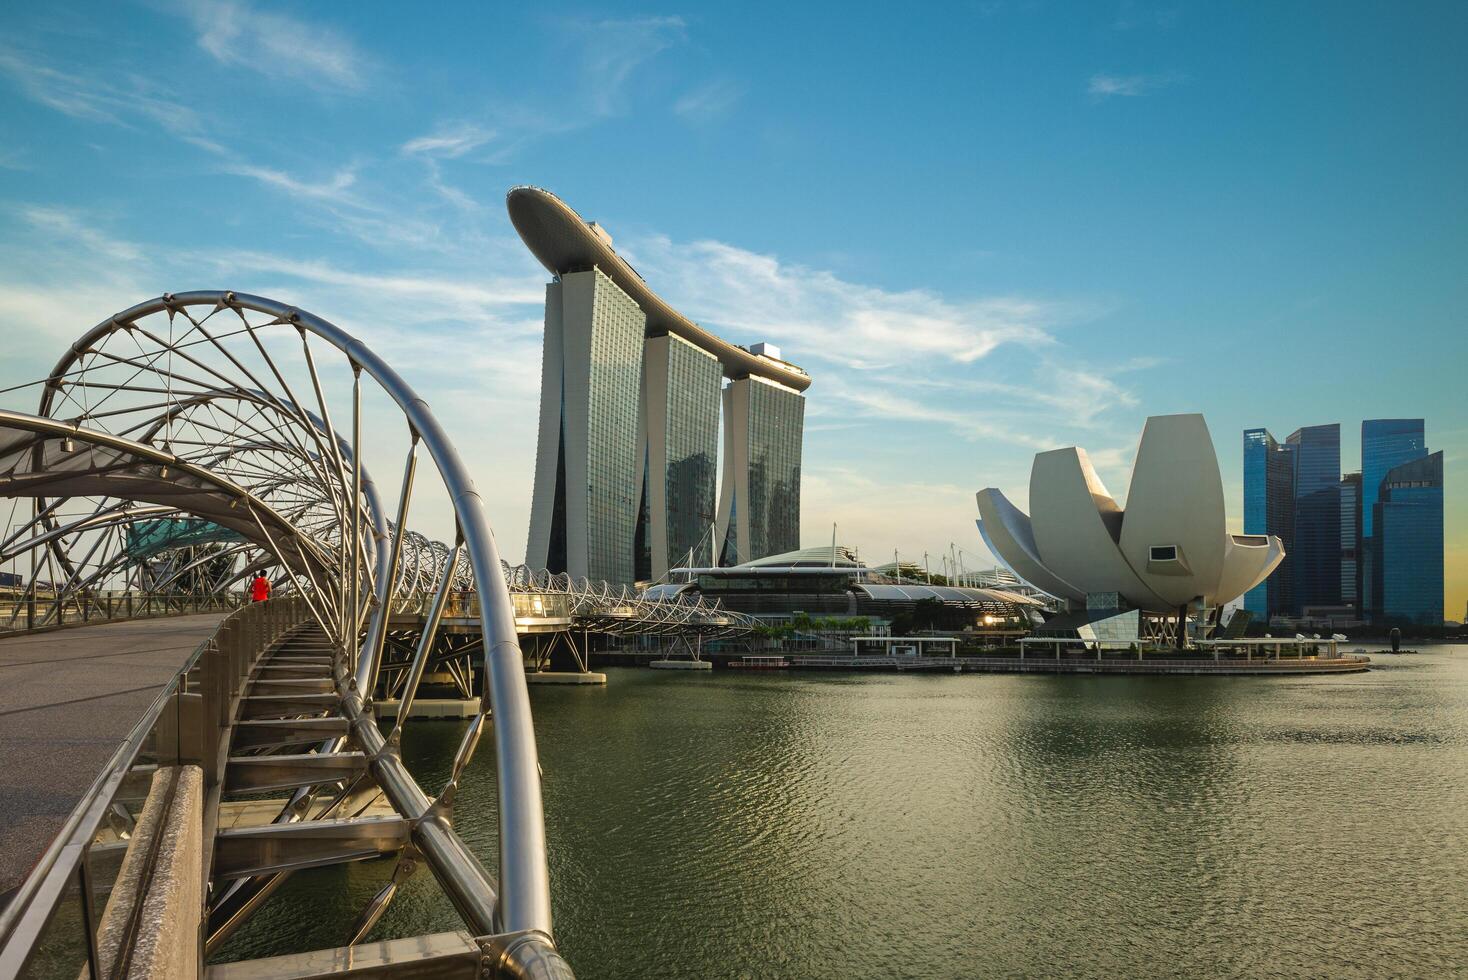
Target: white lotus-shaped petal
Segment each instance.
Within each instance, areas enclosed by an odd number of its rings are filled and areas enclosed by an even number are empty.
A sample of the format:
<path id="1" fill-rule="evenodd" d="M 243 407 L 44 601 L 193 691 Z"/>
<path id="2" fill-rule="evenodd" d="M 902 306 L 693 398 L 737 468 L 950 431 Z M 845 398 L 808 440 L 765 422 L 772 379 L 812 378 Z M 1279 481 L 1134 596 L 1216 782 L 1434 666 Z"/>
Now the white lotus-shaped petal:
<path id="1" fill-rule="evenodd" d="M 1134 606 L 1148 611 L 1171 612 L 1184 605 L 1218 606 L 1232 600 L 1267 577 L 1285 556 L 1279 538 L 1227 533 L 1221 479 L 1209 432 L 1201 414 L 1150 417 L 1146 422 L 1134 465 L 1124 511 L 1108 493 L 1084 451 L 1075 447 L 1036 454 L 1030 484 L 1031 516 L 1019 511 L 995 488 L 979 492 L 980 529 L 991 550 L 1021 578 L 1057 597 L 1080 600 L 1088 593 L 1118 593 Z"/>
<path id="2" fill-rule="evenodd" d="M 1000 491 L 991 488 L 978 492 L 977 499 L 980 516 L 979 530 L 991 552 L 1002 556 L 1013 572 L 1025 581 L 1047 593 L 1062 598 L 1083 600 L 1085 593 L 1052 573 L 1041 561 L 1032 531 L 1030 518 L 1011 503 Z"/>

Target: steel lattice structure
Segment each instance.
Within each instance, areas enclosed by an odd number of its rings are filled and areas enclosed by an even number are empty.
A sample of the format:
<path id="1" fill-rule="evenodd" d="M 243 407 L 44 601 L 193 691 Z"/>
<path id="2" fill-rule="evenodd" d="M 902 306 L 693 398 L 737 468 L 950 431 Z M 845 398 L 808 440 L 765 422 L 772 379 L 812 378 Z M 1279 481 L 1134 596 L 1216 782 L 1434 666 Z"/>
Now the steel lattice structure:
<path id="1" fill-rule="evenodd" d="M 29 569 L 29 600 L 43 598 L 57 610 L 105 590 L 185 583 L 206 593 L 227 591 L 260 568 L 270 570 L 280 588 L 304 599 L 335 652 L 334 695 L 350 734 L 327 739 L 315 750 L 324 756 L 351 745 L 369 760 L 365 775 L 412 828 L 403 863 L 426 862 L 474 936 L 505 936 L 503 968 L 518 976 L 570 976 L 554 947 L 539 770 L 510 587 L 479 495 L 454 447 L 425 402 L 374 351 L 320 317 L 270 299 L 227 292 L 195 292 L 161 296 L 106 319 L 75 342 L 45 380 L 1 393 L 40 388 L 37 413 L 0 412 L 0 494 L 18 500 L 0 547 L 0 561 Z M 451 781 L 433 800 L 418 786 L 398 755 L 403 720 L 384 738 L 372 711 L 392 610 L 430 596 L 419 631 L 413 671 L 420 677 L 451 594 L 473 593 L 485 698 L 454 758 Z M 491 876 L 452 830 L 452 801 L 457 781 L 485 728 L 493 726 L 499 805 L 499 875 Z M 449 547 L 408 528 L 423 458 L 432 463 L 454 521 L 456 542 Z M 284 876 L 278 873 L 238 879 L 211 896 L 211 944 L 253 911 Z M 395 437 L 403 460 L 397 506 L 389 514 L 362 460 L 390 452 Z M 300 821 L 314 795 L 354 792 L 326 778 L 297 791 L 276 822 Z M 364 425 L 364 394 L 377 399 L 396 426 Z M 360 941 L 390 900 L 394 884 L 368 908 L 352 942 Z"/>

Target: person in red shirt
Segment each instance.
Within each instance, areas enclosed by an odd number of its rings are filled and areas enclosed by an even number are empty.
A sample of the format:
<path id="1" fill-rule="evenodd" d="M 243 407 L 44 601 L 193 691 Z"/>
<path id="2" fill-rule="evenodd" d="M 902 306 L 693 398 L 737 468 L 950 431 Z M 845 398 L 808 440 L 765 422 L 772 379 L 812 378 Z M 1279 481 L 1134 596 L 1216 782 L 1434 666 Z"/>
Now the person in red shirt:
<path id="1" fill-rule="evenodd" d="M 251 597 L 252 601 L 257 602 L 267 600 L 270 594 L 270 583 L 263 573 L 257 573 L 256 578 L 252 581 L 250 589 Z"/>

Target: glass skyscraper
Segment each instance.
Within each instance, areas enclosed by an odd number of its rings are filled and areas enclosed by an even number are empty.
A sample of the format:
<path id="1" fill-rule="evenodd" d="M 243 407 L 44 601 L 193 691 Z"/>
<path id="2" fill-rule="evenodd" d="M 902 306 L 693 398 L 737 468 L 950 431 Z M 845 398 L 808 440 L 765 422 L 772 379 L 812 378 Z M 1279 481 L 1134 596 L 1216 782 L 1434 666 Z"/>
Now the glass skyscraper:
<path id="1" fill-rule="evenodd" d="M 1245 608 L 1261 619 L 1290 611 L 1293 603 L 1292 554 L 1294 546 L 1295 446 L 1279 444 L 1267 430 L 1261 428 L 1244 431 L 1244 534 L 1277 535 L 1283 543 L 1286 553 L 1284 561 L 1268 578 L 1245 595 Z"/>
<path id="2" fill-rule="evenodd" d="M 1375 531 L 1375 504 L 1380 498 L 1381 486 L 1388 472 L 1395 467 L 1427 455 L 1425 439 L 1425 424 L 1423 419 L 1377 419 L 1363 421 L 1361 427 L 1362 485 L 1361 500 L 1362 524 L 1361 573 L 1363 610 L 1376 611 L 1380 606 L 1382 585 L 1381 554 Z"/>
<path id="3" fill-rule="evenodd" d="M 1335 606 L 1341 603 L 1341 577 L 1340 424 L 1301 427 L 1287 438 L 1287 445 L 1294 447 L 1294 523 L 1290 562 L 1292 570 L 1291 611 L 1300 612 L 1310 606 Z"/>
<path id="4" fill-rule="evenodd" d="M 674 335 L 649 336 L 645 345 L 644 380 L 642 504 L 636 538 L 639 580 L 660 580 L 671 568 L 714 563 L 718 437 L 723 369 L 716 357 Z"/>
<path id="5" fill-rule="evenodd" d="M 1377 589 L 1376 620 L 1384 624 L 1403 622 L 1421 625 L 1441 625 L 1444 601 L 1443 453 L 1438 452 L 1395 466 L 1384 475 L 1380 484 L 1373 522 L 1380 572 Z"/>
<path id="6" fill-rule="evenodd" d="M 721 548 L 720 565 L 732 564 L 799 549 L 800 528 L 800 481 L 804 398 L 799 392 L 754 376 L 733 381 L 724 389 L 724 479 L 719 514 Z"/>
<path id="7" fill-rule="evenodd" d="M 1289 555 L 1268 580 L 1245 595 L 1245 606 L 1258 616 L 1302 615 L 1307 607 L 1356 606 L 1362 618 L 1384 623 L 1440 624 L 1443 601 L 1443 474 L 1441 453 L 1428 456 L 1423 419 L 1381 419 L 1362 422 L 1362 472 L 1341 475 L 1339 427 L 1335 424 L 1300 428 L 1281 446 L 1263 428 L 1244 431 L 1244 513 L 1246 534 L 1278 534 Z"/>
<path id="8" fill-rule="evenodd" d="M 645 317 L 639 306 L 598 269 L 565 274 L 547 286 L 547 293 L 540 429 L 527 564 L 611 584 L 634 582 L 633 542 L 638 508 L 638 419 L 641 396 Z"/>
<path id="9" fill-rule="evenodd" d="M 1352 605 L 1359 609 L 1361 605 L 1358 550 L 1360 545 L 1361 511 L 1361 487 L 1362 477 L 1359 472 L 1343 475 L 1340 484 L 1340 597 L 1342 605 Z"/>
<path id="10" fill-rule="evenodd" d="M 1427 455 L 1425 436 L 1425 423 L 1423 419 L 1380 419 L 1362 421 L 1361 429 L 1363 538 L 1374 535 L 1374 506 L 1379 497 L 1380 487 L 1388 471 L 1401 464 Z"/>

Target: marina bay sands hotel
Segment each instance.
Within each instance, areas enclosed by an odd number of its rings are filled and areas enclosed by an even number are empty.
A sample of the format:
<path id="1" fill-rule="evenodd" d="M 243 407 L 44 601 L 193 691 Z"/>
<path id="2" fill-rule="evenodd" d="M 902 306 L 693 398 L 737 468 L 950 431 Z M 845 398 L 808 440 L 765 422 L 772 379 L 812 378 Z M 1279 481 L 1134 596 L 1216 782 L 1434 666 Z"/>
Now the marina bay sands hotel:
<path id="1" fill-rule="evenodd" d="M 800 478 L 805 390 L 812 380 L 802 369 L 781 359 L 774 345 L 737 346 L 699 327 L 659 297 L 613 248 L 611 235 L 548 191 L 517 186 L 506 196 L 510 217 L 523 242 L 553 276 L 546 290 L 544 355 L 535 483 L 526 561 L 530 566 L 616 584 L 658 580 L 671 568 L 708 564 L 729 565 L 800 548 Z M 722 409 L 722 480 L 716 485 Z"/>

